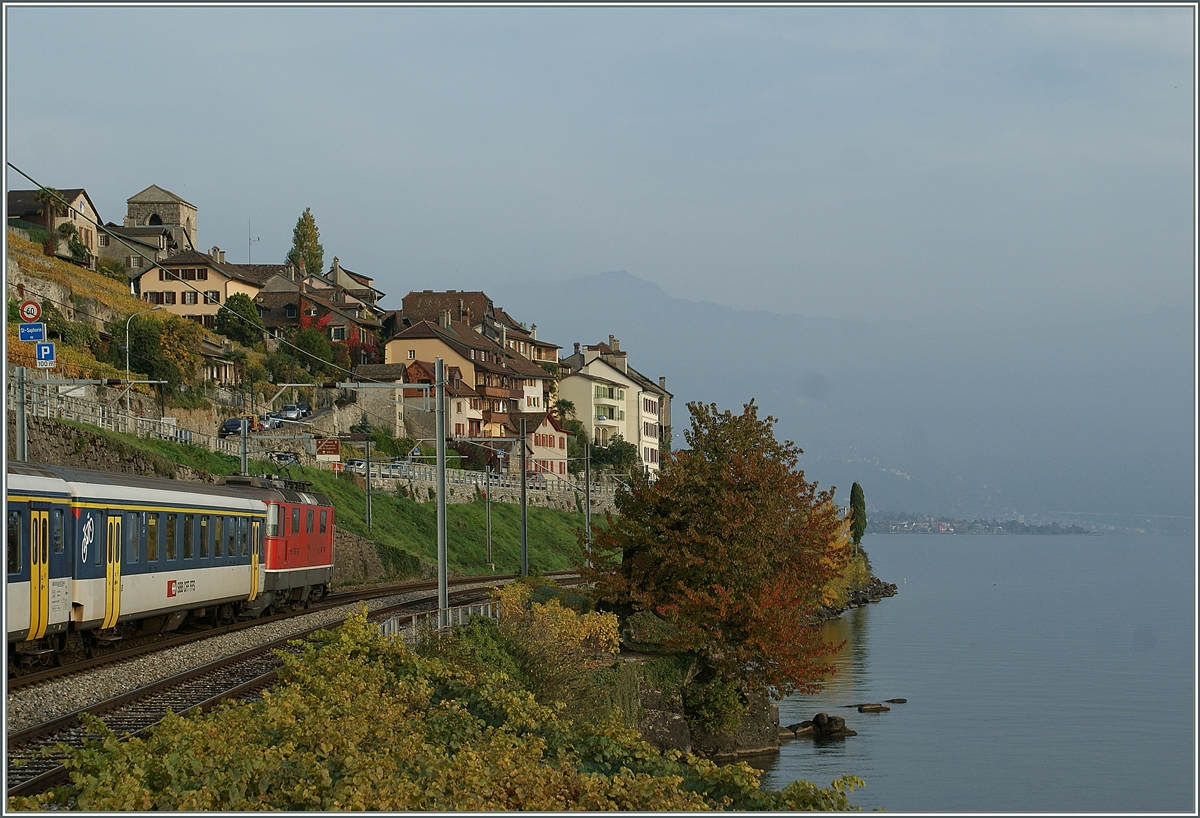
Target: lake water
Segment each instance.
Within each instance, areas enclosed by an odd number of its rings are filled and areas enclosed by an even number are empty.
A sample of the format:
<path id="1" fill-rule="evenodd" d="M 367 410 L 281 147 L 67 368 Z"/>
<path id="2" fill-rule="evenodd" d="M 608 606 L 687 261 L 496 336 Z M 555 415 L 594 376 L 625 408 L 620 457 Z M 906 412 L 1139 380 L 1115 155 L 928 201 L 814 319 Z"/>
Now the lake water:
<path id="1" fill-rule="evenodd" d="M 821 785 L 846 773 L 864 778 L 867 786 L 852 793 L 853 804 L 895 812 L 1116 812 L 1165 811 L 1195 814 L 1195 545 L 1192 536 L 1016 536 L 876 535 L 863 538 L 877 576 L 898 586 L 898 595 L 844 614 L 826 626 L 829 638 L 847 642 L 835 661 L 838 671 L 822 693 L 780 701 L 780 724 L 794 724 L 820 712 L 841 715 L 858 736 L 821 744 L 805 738 L 784 743 L 778 757 L 763 757 L 764 785 L 776 788 L 800 777 Z M 887 713 L 867 714 L 839 706 L 904 697 Z"/>

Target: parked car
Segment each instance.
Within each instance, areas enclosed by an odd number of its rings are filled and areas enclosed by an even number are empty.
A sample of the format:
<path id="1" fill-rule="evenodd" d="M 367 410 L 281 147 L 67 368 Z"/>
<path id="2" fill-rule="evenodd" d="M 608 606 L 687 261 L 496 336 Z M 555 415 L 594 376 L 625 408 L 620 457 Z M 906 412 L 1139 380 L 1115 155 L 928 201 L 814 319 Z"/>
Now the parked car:
<path id="1" fill-rule="evenodd" d="M 288 420 L 300 420 L 302 416 L 300 408 L 297 404 L 288 404 L 283 407 L 281 414 L 283 419 Z"/>
<path id="2" fill-rule="evenodd" d="M 259 421 L 262 429 L 267 430 L 278 428 L 282 422 L 281 418 L 276 413 L 274 417 L 272 412 L 260 416 Z"/>
<path id="3" fill-rule="evenodd" d="M 306 402 L 300 401 L 296 405 L 299 409 L 301 413 L 301 417 L 306 417 L 312 414 L 311 406 Z"/>
<path id="4" fill-rule="evenodd" d="M 397 463 L 388 463 L 383 465 L 381 469 L 381 476 L 389 478 L 401 478 L 407 476 L 410 471 L 409 464 L 401 462 Z"/>
<path id="5" fill-rule="evenodd" d="M 227 420 L 222 424 L 218 431 L 218 437 L 222 439 L 232 435 L 240 435 L 241 426 L 243 418 L 235 417 Z"/>
<path id="6" fill-rule="evenodd" d="M 276 411 L 266 412 L 265 417 L 270 418 L 273 423 L 273 427 L 271 428 L 282 426 L 283 419 L 281 413 Z"/>
<path id="7" fill-rule="evenodd" d="M 366 475 L 366 464 L 364 459 L 351 459 L 344 462 L 344 470 L 363 475 Z"/>
<path id="8" fill-rule="evenodd" d="M 548 485 L 544 474 L 537 472 L 526 472 L 526 487 L 530 489 L 546 489 Z"/>

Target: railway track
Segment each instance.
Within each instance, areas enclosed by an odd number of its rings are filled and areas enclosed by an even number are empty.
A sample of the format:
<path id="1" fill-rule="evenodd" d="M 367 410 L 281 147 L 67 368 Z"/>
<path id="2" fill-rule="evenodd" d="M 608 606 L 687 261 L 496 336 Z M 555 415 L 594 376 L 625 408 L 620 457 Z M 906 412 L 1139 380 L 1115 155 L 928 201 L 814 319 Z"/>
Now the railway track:
<path id="1" fill-rule="evenodd" d="M 210 638 L 304 615 L 332 607 L 388 596 L 432 590 L 437 588 L 437 579 L 417 580 L 332 593 L 319 604 L 301 610 L 289 611 L 218 627 L 171 636 L 143 643 L 131 648 L 40 670 L 27 672 L 8 678 L 7 691 L 15 691 L 171 648 L 185 645 Z M 450 587 L 487 582 L 505 582 L 514 579 L 517 575 L 508 574 L 479 577 L 458 577 L 447 580 Z M 557 578 L 575 575 L 573 571 L 558 571 L 546 575 Z"/>
<path id="2" fill-rule="evenodd" d="M 224 700 L 250 698 L 273 685 L 281 662 L 275 650 L 300 651 L 294 642 L 321 630 L 337 627 L 336 623 L 324 625 L 279 639 L 170 677 L 58 718 L 9 735 L 7 739 L 7 795 L 32 795 L 66 782 L 68 773 L 60 762 L 64 755 L 54 752 L 47 757 L 47 751 L 60 743 L 73 747 L 82 747 L 86 733 L 83 723 L 83 714 L 93 714 L 119 736 L 136 735 L 158 723 L 168 712 L 206 711 Z M 374 621 L 382 621 L 403 614 L 417 615 L 436 609 L 436 600 L 426 598 L 379 609 L 369 616 Z M 460 606 L 485 597 L 488 593 L 480 588 L 454 592 L 451 601 Z"/>

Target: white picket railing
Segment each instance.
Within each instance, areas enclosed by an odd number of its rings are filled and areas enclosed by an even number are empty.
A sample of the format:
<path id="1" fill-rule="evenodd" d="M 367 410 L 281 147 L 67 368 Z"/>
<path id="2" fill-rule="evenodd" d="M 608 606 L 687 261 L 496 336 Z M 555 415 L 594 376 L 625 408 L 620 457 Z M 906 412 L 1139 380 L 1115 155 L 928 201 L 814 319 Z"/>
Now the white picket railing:
<path id="1" fill-rule="evenodd" d="M 380 623 L 379 627 L 383 634 L 391 638 L 401 638 L 408 644 L 415 643 L 423 631 L 437 631 L 440 612 L 436 609 L 414 614 L 396 615 Z M 494 620 L 499 619 L 499 600 L 487 600 L 447 608 L 450 628 L 466 625 L 471 616 L 483 616 Z"/>
<path id="2" fill-rule="evenodd" d="M 126 414 L 122 403 L 106 404 L 76 395 L 71 391 L 82 391 L 82 387 L 62 386 L 30 378 L 25 383 L 27 417 L 69 420 L 140 437 L 195 445 L 214 451 L 240 457 L 240 437 L 235 435 L 224 438 L 211 434 L 178 428 L 173 419 L 161 420 Z M 436 466 L 422 463 L 372 463 L 371 474 L 372 483 L 381 487 L 394 487 L 398 481 L 436 482 Z M 528 493 L 587 493 L 584 481 L 543 472 L 538 482 L 527 483 Z M 446 479 L 448 485 L 472 485 L 482 489 L 489 483 L 485 472 L 447 468 Z M 283 441 L 256 432 L 248 437 L 248 455 L 255 459 L 266 459 L 269 452 L 278 448 Z M 593 480 L 591 491 L 593 498 L 613 495 L 620 481 L 610 475 L 603 475 L 599 481 Z M 495 489 L 520 490 L 520 474 L 494 474 L 490 475 L 490 485 Z M 15 378 L 9 378 L 6 408 L 11 413 L 15 412 L 17 396 Z M 300 459 L 306 465 L 331 470 L 336 463 L 315 460 L 312 456 L 301 454 Z"/>

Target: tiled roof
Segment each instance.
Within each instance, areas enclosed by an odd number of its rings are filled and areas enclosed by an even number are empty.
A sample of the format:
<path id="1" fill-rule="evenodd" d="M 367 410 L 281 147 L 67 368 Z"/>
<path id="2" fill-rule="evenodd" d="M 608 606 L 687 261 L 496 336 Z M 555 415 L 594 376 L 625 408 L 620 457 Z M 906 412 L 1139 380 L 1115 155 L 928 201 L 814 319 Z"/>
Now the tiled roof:
<path id="1" fill-rule="evenodd" d="M 470 324 L 479 323 L 485 316 L 491 314 L 493 310 L 492 300 L 481 291 L 460 291 L 452 290 L 441 292 L 427 291 L 411 291 L 402 300 L 402 314 L 414 324 L 423 320 L 437 321 L 442 311 L 448 310 L 453 320 L 460 321 L 466 318 L 465 311 L 470 311 Z M 465 314 L 459 315 L 459 303 L 461 299 Z"/>
<path id="2" fill-rule="evenodd" d="M 568 378 L 578 377 L 590 381 L 618 387 L 625 388 L 624 384 L 580 371 L 574 371 L 560 379 L 565 380 Z"/>
<path id="3" fill-rule="evenodd" d="M 175 194 L 156 185 L 151 185 L 128 199 L 127 202 L 149 202 L 174 201 L 180 202 L 194 208 L 195 206 Z"/>
<path id="4" fill-rule="evenodd" d="M 241 265 L 229 263 L 218 263 L 210 255 L 189 249 L 175 254 L 159 262 L 160 266 L 168 268 L 195 266 L 208 266 L 227 276 L 258 286 L 262 284 L 265 279 L 252 269 L 248 269 L 246 265 Z"/>
<path id="5" fill-rule="evenodd" d="M 11 190 L 7 192 L 7 217 L 11 218 L 39 214 L 45 205 L 37 197 L 39 189 L 32 190 Z M 87 199 L 94 212 L 98 212 L 84 188 L 77 189 L 62 189 L 57 191 L 67 203 L 72 202 L 81 194 Z"/>
<path id="6" fill-rule="evenodd" d="M 407 369 L 404 364 L 364 364 L 355 368 L 354 372 L 357 377 L 364 379 L 387 382 L 403 381 L 405 377 Z"/>

